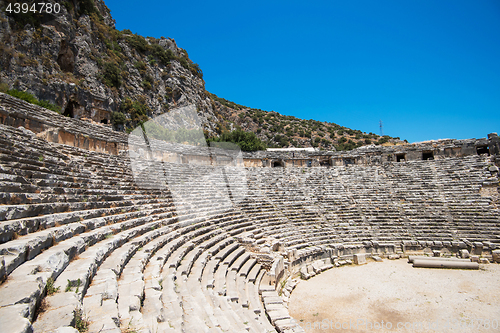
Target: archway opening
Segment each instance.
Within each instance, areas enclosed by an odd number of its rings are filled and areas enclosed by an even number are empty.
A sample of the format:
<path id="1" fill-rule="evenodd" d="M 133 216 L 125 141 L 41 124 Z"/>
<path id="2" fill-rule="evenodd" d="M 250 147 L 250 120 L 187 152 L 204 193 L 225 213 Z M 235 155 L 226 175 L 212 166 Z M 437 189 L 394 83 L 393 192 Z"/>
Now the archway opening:
<path id="1" fill-rule="evenodd" d="M 433 152 L 431 151 L 423 151 L 422 154 L 422 160 L 433 160 L 434 158 Z"/>
<path id="2" fill-rule="evenodd" d="M 282 162 L 280 161 L 273 161 L 271 164 L 272 167 L 283 167 Z"/>
<path id="3" fill-rule="evenodd" d="M 405 154 L 396 154 L 396 161 L 398 162 L 402 162 L 406 160 L 405 158 Z"/>
<path id="4" fill-rule="evenodd" d="M 488 146 L 484 145 L 485 146 L 477 146 L 476 149 L 477 154 L 480 155 L 484 154 L 491 155 L 489 154 L 489 150 Z"/>
<path id="5" fill-rule="evenodd" d="M 68 117 L 73 118 L 75 117 L 75 107 L 78 106 L 78 103 L 74 101 L 69 101 L 64 111 L 63 115 Z"/>

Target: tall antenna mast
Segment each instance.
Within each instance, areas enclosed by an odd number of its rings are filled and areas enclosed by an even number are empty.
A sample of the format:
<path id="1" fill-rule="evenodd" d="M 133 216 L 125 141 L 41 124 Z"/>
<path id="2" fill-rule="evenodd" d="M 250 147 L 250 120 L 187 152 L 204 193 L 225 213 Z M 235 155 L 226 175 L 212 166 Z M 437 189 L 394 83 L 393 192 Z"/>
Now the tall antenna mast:
<path id="1" fill-rule="evenodd" d="M 383 133 L 383 124 L 381 119 L 380 122 L 380 136 L 381 136 L 385 135 Z"/>

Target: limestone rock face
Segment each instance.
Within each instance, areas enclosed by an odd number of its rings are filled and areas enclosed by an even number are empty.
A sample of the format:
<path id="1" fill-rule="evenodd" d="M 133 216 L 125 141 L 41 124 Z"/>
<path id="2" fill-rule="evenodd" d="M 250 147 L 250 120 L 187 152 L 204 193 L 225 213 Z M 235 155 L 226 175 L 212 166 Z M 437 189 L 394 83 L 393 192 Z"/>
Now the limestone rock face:
<path id="1" fill-rule="evenodd" d="M 201 72 L 197 72 L 195 65 L 189 58 L 186 51 L 178 47 L 174 39 L 164 38 L 159 39 L 139 37 L 126 30 L 120 32 L 114 28 L 115 24 L 106 5 L 100 0 L 94 0 L 94 13 L 83 12 L 78 3 L 68 2 L 61 6 L 60 13 L 37 18 L 36 24 L 26 24 L 2 11 L 0 15 L 0 81 L 12 88 L 25 91 L 59 106 L 63 114 L 80 119 L 89 119 L 111 125 L 113 111 L 123 111 L 127 119 L 125 124 L 115 124 L 115 129 L 123 129 L 123 125 L 133 126 L 137 121 L 129 111 L 119 109 L 123 102 L 128 98 L 145 106 L 147 115 L 152 118 L 166 112 L 172 108 L 192 104 L 196 105 L 200 117 L 206 124 L 205 129 L 212 134 L 218 119 L 214 112 L 214 104 L 206 92 Z M 161 59 L 158 55 L 169 55 L 169 61 Z M 159 46 L 161 50 L 153 48 Z"/>

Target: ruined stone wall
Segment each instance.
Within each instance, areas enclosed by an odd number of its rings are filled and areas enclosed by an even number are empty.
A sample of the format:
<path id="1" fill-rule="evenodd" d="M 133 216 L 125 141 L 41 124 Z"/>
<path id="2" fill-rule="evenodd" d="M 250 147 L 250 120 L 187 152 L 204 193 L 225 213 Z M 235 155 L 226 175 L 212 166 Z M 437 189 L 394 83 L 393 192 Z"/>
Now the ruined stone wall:
<path id="1" fill-rule="evenodd" d="M 127 136 L 123 133 L 114 131 L 110 127 L 100 124 L 69 118 L 43 108 L 25 102 L 0 92 L 0 123 L 6 125 L 14 127 L 22 127 L 34 133 L 39 137 L 51 142 L 65 144 L 70 146 L 82 148 L 87 150 L 117 155 L 121 150 L 125 150 L 127 146 Z"/>
<path id="2" fill-rule="evenodd" d="M 254 166 L 273 167 L 277 166 L 290 167 L 301 167 L 338 166 L 355 164 L 362 165 L 370 165 L 381 164 L 389 162 L 402 162 L 422 160 L 437 160 L 447 158 L 460 157 L 485 154 L 492 155 L 498 154 L 500 150 L 500 146 L 498 137 L 496 133 L 490 133 L 487 138 L 478 139 L 458 140 L 449 139 L 402 145 L 390 146 L 364 146 L 351 151 L 337 152 L 316 151 L 316 152 L 301 151 L 297 152 L 281 151 L 262 151 L 245 153 L 244 158 L 248 160 L 252 160 Z M 261 159 L 262 165 L 255 161 Z"/>
<path id="3" fill-rule="evenodd" d="M 487 138 L 480 139 L 454 140 L 450 139 L 394 146 L 364 146 L 351 151 L 342 152 L 320 151 L 311 152 L 307 151 L 267 151 L 243 152 L 243 159 L 245 167 L 325 167 L 349 165 L 378 165 L 389 162 L 403 162 L 427 159 L 437 160 L 446 158 L 461 157 L 482 154 L 498 155 L 500 151 L 500 141 L 496 133 L 490 133 Z M 0 123 L 16 127 L 23 127 L 32 131 L 50 142 L 60 143 L 95 151 L 116 155 L 128 149 L 128 135 L 124 133 L 115 131 L 108 125 L 68 118 L 51 111 L 30 104 L 0 92 Z M 176 161 L 204 165 L 225 165 L 231 163 L 222 158 L 223 153 L 218 157 L 208 157 L 207 152 L 200 152 L 187 146 L 173 149 L 169 156 L 164 156 L 163 161 Z"/>

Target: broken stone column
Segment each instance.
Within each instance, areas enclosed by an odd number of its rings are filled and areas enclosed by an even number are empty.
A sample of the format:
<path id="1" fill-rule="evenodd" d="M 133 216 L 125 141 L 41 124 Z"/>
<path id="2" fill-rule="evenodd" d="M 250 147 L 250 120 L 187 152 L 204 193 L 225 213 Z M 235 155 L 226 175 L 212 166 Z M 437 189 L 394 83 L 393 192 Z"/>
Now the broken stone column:
<path id="1" fill-rule="evenodd" d="M 417 259 L 413 261 L 413 267 L 432 268 L 438 268 L 461 269 L 479 269 L 479 264 L 476 262 L 452 261 L 436 260 L 427 260 Z"/>
<path id="2" fill-rule="evenodd" d="M 470 262 L 470 260 L 468 259 L 461 259 L 452 257 L 448 258 L 442 257 L 434 257 L 416 256 L 409 256 L 408 258 L 408 262 L 411 263 L 412 263 L 416 260 L 420 260 L 439 261 L 445 261 L 464 262 Z"/>

